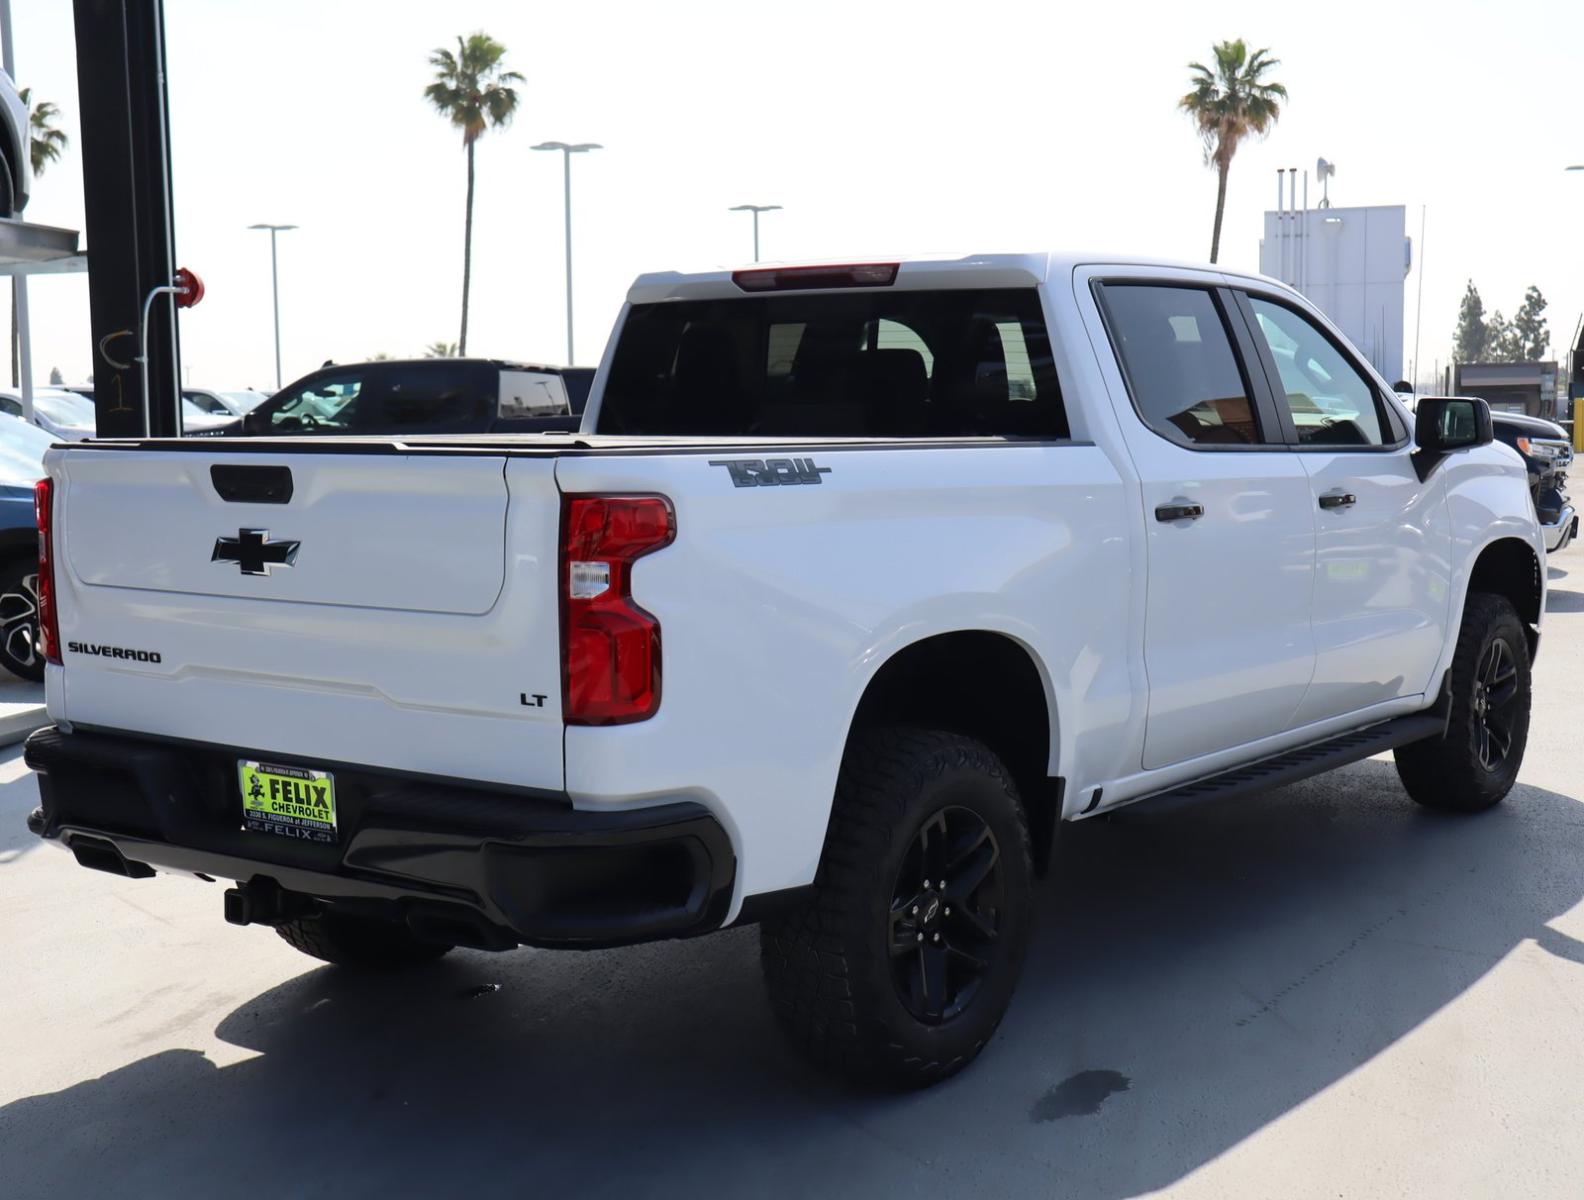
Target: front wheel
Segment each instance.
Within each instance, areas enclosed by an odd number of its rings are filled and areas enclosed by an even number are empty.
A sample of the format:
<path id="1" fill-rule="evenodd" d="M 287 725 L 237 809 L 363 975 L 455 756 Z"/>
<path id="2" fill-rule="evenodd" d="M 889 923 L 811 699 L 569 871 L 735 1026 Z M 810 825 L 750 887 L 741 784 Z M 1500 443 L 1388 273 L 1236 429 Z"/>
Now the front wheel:
<path id="1" fill-rule="evenodd" d="M 1482 811 L 1500 802 L 1513 787 L 1525 750 L 1530 718 L 1530 668 L 1528 642 L 1522 622 L 1510 601 L 1500 595 L 1473 593 L 1468 597 L 1450 675 L 1450 715 L 1446 735 L 1402 746 L 1394 752 L 1399 775 L 1412 800 L 1427 807 L 1461 813 Z"/>
<path id="2" fill-rule="evenodd" d="M 1032 867 L 1026 820 L 1013 781 L 997 756 L 982 744 L 957 734 L 890 726 L 855 735 L 841 768 L 830 825 L 812 896 L 800 907 L 761 926 L 762 964 L 773 1004 L 787 1033 L 819 1064 L 861 1082 L 916 1088 L 947 1078 L 973 1060 L 999 1026 L 1019 975 L 1030 926 Z"/>

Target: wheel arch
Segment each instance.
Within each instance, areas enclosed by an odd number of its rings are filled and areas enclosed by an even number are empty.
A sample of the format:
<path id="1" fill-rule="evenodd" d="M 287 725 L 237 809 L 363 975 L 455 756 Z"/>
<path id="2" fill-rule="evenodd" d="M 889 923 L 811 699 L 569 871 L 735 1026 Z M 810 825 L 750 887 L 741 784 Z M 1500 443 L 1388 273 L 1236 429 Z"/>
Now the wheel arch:
<path id="1" fill-rule="evenodd" d="M 1529 542 L 1516 537 L 1498 537 L 1482 548 L 1471 566 L 1464 598 L 1465 605 L 1469 594 L 1483 592 L 1504 596 L 1513 604 L 1525 626 L 1531 660 L 1537 651 L 1544 598 L 1544 562 Z"/>
<path id="2" fill-rule="evenodd" d="M 897 648 L 871 673 L 848 726 L 848 742 L 861 727 L 884 723 L 909 724 L 964 734 L 986 744 L 1005 762 L 1017 786 L 1028 818 L 1036 871 L 1044 874 L 1061 814 L 1063 778 L 1054 774 L 1058 729 L 1056 707 L 1047 675 L 1034 651 L 1024 642 L 1005 632 L 979 629 L 935 633 Z"/>

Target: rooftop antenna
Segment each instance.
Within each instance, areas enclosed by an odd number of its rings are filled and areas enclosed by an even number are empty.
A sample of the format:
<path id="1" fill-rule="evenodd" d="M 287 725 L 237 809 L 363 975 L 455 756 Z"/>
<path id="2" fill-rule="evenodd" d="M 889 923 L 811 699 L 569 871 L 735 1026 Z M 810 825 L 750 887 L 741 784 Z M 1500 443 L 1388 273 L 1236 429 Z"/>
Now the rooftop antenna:
<path id="1" fill-rule="evenodd" d="M 1328 181 L 1335 173 L 1335 165 L 1322 157 L 1317 160 L 1316 172 L 1317 180 L 1322 186 L 1322 197 L 1317 206 L 1322 209 L 1327 209 L 1331 206 L 1328 196 Z"/>

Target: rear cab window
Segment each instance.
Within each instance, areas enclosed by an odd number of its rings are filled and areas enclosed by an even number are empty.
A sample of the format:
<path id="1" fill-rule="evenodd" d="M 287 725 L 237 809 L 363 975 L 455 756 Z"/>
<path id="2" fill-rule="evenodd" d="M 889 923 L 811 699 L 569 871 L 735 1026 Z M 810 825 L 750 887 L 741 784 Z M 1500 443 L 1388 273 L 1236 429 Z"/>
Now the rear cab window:
<path id="1" fill-rule="evenodd" d="M 1068 428 L 1037 288 L 860 291 L 787 294 L 633 305 L 621 330 L 599 414 L 598 432 L 645 435 L 894 438 L 1008 437 L 1066 439 Z"/>

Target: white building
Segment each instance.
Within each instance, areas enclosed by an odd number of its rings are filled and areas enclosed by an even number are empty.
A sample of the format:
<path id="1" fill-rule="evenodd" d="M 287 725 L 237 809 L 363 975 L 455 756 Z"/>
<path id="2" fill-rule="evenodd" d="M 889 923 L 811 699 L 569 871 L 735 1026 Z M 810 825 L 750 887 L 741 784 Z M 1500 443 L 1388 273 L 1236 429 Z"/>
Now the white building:
<path id="1" fill-rule="evenodd" d="M 1264 234 L 1260 246 L 1260 272 L 1294 286 L 1327 315 L 1390 383 L 1404 376 L 1404 282 L 1412 263 L 1412 244 L 1405 232 L 1405 206 L 1393 205 L 1264 212 Z"/>

